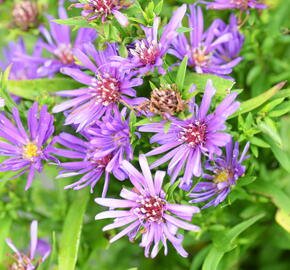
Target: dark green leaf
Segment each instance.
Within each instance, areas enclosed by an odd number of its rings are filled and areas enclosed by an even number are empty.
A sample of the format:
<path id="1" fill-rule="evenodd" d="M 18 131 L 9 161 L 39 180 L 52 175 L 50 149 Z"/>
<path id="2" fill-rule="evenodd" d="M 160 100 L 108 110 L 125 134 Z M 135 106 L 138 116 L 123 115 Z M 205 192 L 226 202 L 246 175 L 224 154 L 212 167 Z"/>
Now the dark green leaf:
<path id="1" fill-rule="evenodd" d="M 183 89 L 184 81 L 186 73 L 188 58 L 189 57 L 185 56 L 180 65 L 177 73 L 176 82 L 177 87 L 179 90 L 180 92 Z"/>

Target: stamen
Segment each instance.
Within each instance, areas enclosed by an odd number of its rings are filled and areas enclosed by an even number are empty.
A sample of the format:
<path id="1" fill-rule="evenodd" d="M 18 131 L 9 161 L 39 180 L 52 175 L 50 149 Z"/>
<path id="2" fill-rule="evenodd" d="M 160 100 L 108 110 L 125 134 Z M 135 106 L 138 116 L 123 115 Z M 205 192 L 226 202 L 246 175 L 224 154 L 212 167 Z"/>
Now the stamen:
<path id="1" fill-rule="evenodd" d="M 201 123 L 198 121 L 193 122 L 195 123 L 190 124 L 185 128 L 183 128 L 181 132 L 179 134 L 179 140 L 182 141 L 186 142 L 189 146 L 194 147 L 197 145 L 202 145 L 204 144 L 206 140 L 207 126 L 205 123 Z"/>
<path id="2" fill-rule="evenodd" d="M 157 58 L 160 53 L 160 51 L 156 42 L 157 41 L 153 41 L 147 44 L 146 45 L 143 39 L 141 42 L 137 42 L 135 46 L 135 49 L 130 49 L 131 54 L 139 58 L 141 63 L 145 65 L 150 64 L 155 64 Z"/>
<path id="3" fill-rule="evenodd" d="M 31 142 L 30 142 L 25 146 L 23 148 L 23 154 L 24 158 L 28 159 L 32 161 L 33 161 L 34 157 L 35 157 L 39 156 L 40 152 L 40 149 L 39 151 L 38 146 Z"/>
<path id="4" fill-rule="evenodd" d="M 134 213 L 138 216 L 140 220 L 144 220 L 148 222 L 155 222 L 159 223 L 163 222 L 163 217 L 165 201 L 161 199 L 161 198 L 157 196 L 153 197 L 148 197 L 140 196 L 140 199 L 136 202 L 140 203 L 140 206 L 134 209 Z"/>
<path id="5" fill-rule="evenodd" d="M 117 103 L 120 97 L 120 91 L 119 93 L 120 88 L 120 84 L 118 80 L 116 78 L 112 77 L 108 74 L 104 74 L 103 76 L 99 75 L 92 81 L 92 85 L 91 90 L 92 89 L 91 93 L 94 97 L 97 104 L 101 104 L 104 106 L 108 106 L 113 103 Z"/>
<path id="6" fill-rule="evenodd" d="M 191 53 L 192 59 L 193 61 L 195 66 L 204 67 L 208 66 L 208 65 L 210 61 L 210 55 L 206 54 L 205 51 L 205 47 L 200 46 L 200 47 L 192 49 L 192 55 Z"/>
<path id="7" fill-rule="evenodd" d="M 59 61 L 64 65 L 70 65 L 74 63 L 74 58 L 72 50 L 72 48 L 71 44 L 60 44 L 56 50 L 54 52 Z"/>
<path id="8" fill-rule="evenodd" d="M 230 170 L 226 169 L 218 171 L 215 175 L 214 181 L 216 184 L 224 182 L 229 181 L 229 180 L 232 176 L 232 172 Z"/>

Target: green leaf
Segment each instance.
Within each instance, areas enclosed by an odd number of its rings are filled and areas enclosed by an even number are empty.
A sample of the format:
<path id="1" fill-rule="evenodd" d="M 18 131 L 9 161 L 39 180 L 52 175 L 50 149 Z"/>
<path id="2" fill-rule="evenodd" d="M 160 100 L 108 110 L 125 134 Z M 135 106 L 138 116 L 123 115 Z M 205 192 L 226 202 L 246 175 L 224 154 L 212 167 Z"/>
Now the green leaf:
<path id="1" fill-rule="evenodd" d="M 63 90 L 69 90 L 78 88 L 82 86 L 82 85 L 75 81 L 71 79 L 65 78 L 56 78 L 50 79 L 44 78 L 46 79 L 25 80 L 17 81 L 11 81 L 13 80 L 8 81 L 8 88 L 11 93 L 26 99 L 31 100 L 37 100 L 44 97 L 48 95 L 52 92 L 55 92 Z"/>
<path id="2" fill-rule="evenodd" d="M 154 12 L 157 16 L 161 13 L 163 6 L 163 0 L 162 0 L 160 1 L 159 2 L 156 6 L 155 5 Z"/>
<path id="3" fill-rule="evenodd" d="M 5 266 L 1 264 L 5 262 L 5 258 L 4 258 L 6 254 L 5 253 L 6 248 L 7 244 L 6 245 L 5 239 L 8 238 L 9 234 L 9 232 L 11 225 L 12 221 L 11 218 L 7 217 L 5 217 L 0 220 L 1 227 L 0 225 L 0 266 Z"/>
<path id="4" fill-rule="evenodd" d="M 211 245 L 211 249 L 206 257 L 203 265 L 202 270 L 216 270 L 218 267 L 219 263 L 225 254 L 235 248 L 234 243 L 234 242 L 238 236 L 256 222 L 264 216 L 263 213 L 262 215 L 258 215 L 251 218 L 235 226 L 231 229 L 224 233 L 219 232 L 219 235 L 218 242 Z"/>
<path id="5" fill-rule="evenodd" d="M 263 104 L 276 94 L 286 83 L 287 82 L 281 82 L 273 87 L 267 91 L 256 97 L 250 99 L 242 103 L 241 104 L 240 109 L 234 114 L 230 117 L 228 118 L 232 118 L 237 116 L 237 115 L 252 111 L 253 110 L 257 108 Z"/>
<path id="6" fill-rule="evenodd" d="M 290 110 L 290 101 L 284 101 L 284 102 L 276 107 L 275 106 L 275 110 L 271 111 L 268 115 L 271 117 L 279 117 L 289 112 Z"/>
<path id="7" fill-rule="evenodd" d="M 11 65 L 7 67 L 7 69 L 3 72 L 5 73 L 1 73 L 0 78 L 0 97 L 2 97 L 3 98 L 5 102 L 5 106 L 11 111 L 12 111 L 12 108 L 17 106 L 16 104 L 11 97 L 8 92 L 9 85 L 8 84 L 9 80 L 8 80 L 10 72 L 12 66 Z"/>
<path id="8" fill-rule="evenodd" d="M 271 149 L 274 155 L 278 161 L 285 170 L 290 173 L 290 157 L 288 152 L 282 150 L 273 140 L 271 137 L 265 134 L 264 137 L 266 141 L 271 147 Z"/>
<path id="9" fill-rule="evenodd" d="M 176 29 L 176 32 L 179 33 L 184 33 L 192 31 L 193 28 L 184 27 L 180 27 Z"/>
<path id="10" fill-rule="evenodd" d="M 59 265 L 58 270 L 74 270 L 76 264 L 78 253 L 83 222 L 85 212 L 86 208 L 90 195 L 89 191 L 86 189 L 76 192 L 75 199 L 72 204 L 65 219 L 61 238 L 60 243 L 59 255 L 58 259 Z"/>
<path id="11" fill-rule="evenodd" d="M 178 88 L 180 92 L 182 88 L 183 90 L 184 81 L 186 73 L 188 58 L 189 57 L 185 56 L 180 65 L 178 70 L 176 78 L 176 82 L 177 88 Z"/>
<path id="12" fill-rule="evenodd" d="M 290 214 L 290 197 L 276 184 L 272 182 L 264 181 L 260 179 L 258 179 L 258 180 L 248 186 L 247 186 L 251 191 L 265 196 L 271 198 L 272 203 L 276 205 L 277 207 Z"/>
<path id="13" fill-rule="evenodd" d="M 217 94 L 220 95 L 224 96 L 229 93 L 235 83 L 234 81 L 225 79 L 215 75 L 207 74 L 200 74 L 194 73 L 190 72 L 192 73 L 187 73 L 184 82 L 184 89 L 189 90 L 193 83 L 196 87 L 196 91 L 200 92 L 204 92 L 205 88 L 206 85 L 208 80 L 211 79 L 213 83 L 213 85 L 216 89 L 217 90 Z"/>
<path id="14" fill-rule="evenodd" d="M 289 233 L 290 233 L 290 214 L 280 209 L 278 209 L 276 213 L 275 218 L 276 222 Z"/>
<path id="15" fill-rule="evenodd" d="M 280 136 L 276 130 L 276 129 L 271 126 L 268 124 L 264 122 L 262 122 L 258 125 L 259 127 L 259 128 L 262 132 L 266 134 L 270 137 L 280 146 L 282 145 L 282 141 Z"/>
<path id="16" fill-rule="evenodd" d="M 137 126 L 146 125 L 144 124 L 159 122 L 163 120 L 161 116 L 156 116 L 152 117 L 148 117 L 139 121 L 135 124 Z M 165 125 L 161 125 L 162 127 Z"/>
<path id="17" fill-rule="evenodd" d="M 72 26 L 82 27 L 89 28 L 95 28 L 93 24 L 88 23 L 86 19 L 85 19 L 81 16 L 77 17 L 76 17 L 64 19 L 56 19 L 52 21 L 59 24 L 60 24 Z"/>

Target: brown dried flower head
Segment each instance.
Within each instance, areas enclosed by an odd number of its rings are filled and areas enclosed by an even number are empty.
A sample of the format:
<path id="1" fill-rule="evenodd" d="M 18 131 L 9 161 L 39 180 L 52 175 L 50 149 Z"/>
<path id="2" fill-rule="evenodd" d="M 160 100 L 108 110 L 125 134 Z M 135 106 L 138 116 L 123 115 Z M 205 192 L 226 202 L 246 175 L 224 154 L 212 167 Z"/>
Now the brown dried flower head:
<path id="1" fill-rule="evenodd" d="M 161 85 L 161 88 L 157 89 L 157 88 L 152 91 L 151 94 L 150 100 L 143 103 L 137 109 L 142 110 L 148 112 L 148 111 L 156 114 L 162 115 L 160 116 L 165 117 L 166 114 L 173 115 L 180 112 L 184 110 L 187 104 L 184 100 L 183 102 L 180 92 L 179 92 L 174 84 L 170 85 L 166 85 Z"/>
<path id="2" fill-rule="evenodd" d="M 28 29 L 35 26 L 36 26 L 38 22 L 38 7 L 36 3 L 31 1 L 24 0 L 19 2 L 14 5 L 14 8 L 12 12 L 14 23 L 15 25 L 24 31 L 30 30 Z"/>

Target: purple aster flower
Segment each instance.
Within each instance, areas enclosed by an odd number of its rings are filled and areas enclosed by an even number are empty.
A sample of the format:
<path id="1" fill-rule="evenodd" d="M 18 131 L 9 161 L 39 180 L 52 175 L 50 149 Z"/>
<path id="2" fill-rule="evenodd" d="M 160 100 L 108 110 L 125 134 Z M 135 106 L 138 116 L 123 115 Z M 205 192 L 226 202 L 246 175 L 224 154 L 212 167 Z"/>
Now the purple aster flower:
<path id="1" fill-rule="evenodd" d="M 127 161 L 122 161 L 123 168 L 129 176 L 134 188 L 130 190 L 123 188 L 120 195 L 123 199 L 95 198 L 96 203 L 110 208 L 110 210 L 102 212 L 96 215 L 96 220 L 107 218 L 114 218 L 114 222 L 104 227 L 103 231 L 121 227 L 127 225 L 129 225 L 110 240 L 111 243 L 127 235 L 132 242 L 139 232 L 143 235 L 140 246 L 145 248 L 145 256 L 148 258 L 152 244 L 151 257 L 153 258 L 158 254 L 160 242 L 164 247 L 164 252 L 167 256 L 167 240 L 169 240 L 181 256 L 185 257 L 189 254 L 182 247 L 183 236 L 177 233 L 178 228 L 191 231 L 197 231 L 201 229 L 198 226 L 188 223 L 183 220 L 191 221 L 193 214 L 198 213 L 200 208 L 188 205 L 170 204 L 165 199 L 166 195 L 162 188 L 162 183 L 166 173 L 162 171 L 157 171 L 153 181 L 153 178 L 146 159 L 144 155 L 139 155 L 139 161 L 143 175 L 137 170 Z M 120 208 L 129 208 L 126 210 L 114 210 Z"/>
<path id="2" fill-rule="evenodd" d="M 30 61 L 23 61 L 17 62 L 17 55 L 26 55 L 27 51 L 23 39 L 20 38 L 17 43 L 10 42 L 7 47 L 3 49 L 2 56 L 3 54 L 4 61 L 0 61 L 0 69 L 4 71 L 8 66 L 12 64 L 9 76 L 9 80 L 26 80 L 35 79 L 39 77 L 37 73 L 37 65 Z M 39 57 L 41 54 L 41 48 L 39 47 L 39 43 L 36 43 L 33 53 L 33 57 Z"/>
<path id="3" fill-rule="evenodd" d="M 0 141 L 0 156 L 6 156 L 11 157 L 0 163 L 0 172 L 9 171 L 19 171 L 21 172 L 12 178 L 16 178 L 28 171 L 29 173 L 25 189 L 26 190 L 30 187 L 36 170 L 41 173 L 43 167 L 42 160 L 48 161 L 50 159 L 57 162 L 57 160 L 53 157 L 50 154 L 53 149 L 50 144 L 46 145 L 55 130 L 53 124 L 54 118 L 47 111 L 47 106 L 43 105 L 38 116 L 38 104 L 34 103 L 32 107 L 29 109 L 27 117 L 27 125 L 29 132 L 27 133 L 20 119 L 18 108 L 13 108 L 12 113 L 14 124 L 2 114 L 0 114 L 0 138 L 2 138 L 6 141 Z"/>
<path id="4" fill-rule="evenodd" d="M 120 167 L 121 162 L 125 159 L 131 160 L 133 157 L 133 150 L 130 141 L 129 119 L 126 119 L 126 107 L 120 112 L 114 109 L 114 114 L 109 114 L 103 117 L 102 121 L 97 121 L 95 125 L 91 127 L 82 133 L 85 140 L 83 140 L 67 133 L 61 133 L 56 140 L 56 142 L 69 149 L 55 149 L 54 154 L 68 158 L 77 159 L 80 161 L 65 162 L 60 164 L 63 169 L 57 178 L 69 177 L 76 175 L 83 175 L 80 180 L 66 187 L 78 190 L 90 185 L 92 193 L 96 184 L 100 179 L 103 174 L 105 174 L 105 181 L 102 196 L 106 195 L 109 183 L 110 173 L 113 173 L 116 178 L 123 181 L 127 176 Z"/>
<path id="5" fill-rule="evenodd" d="M 206 4 L 208 9 L 238 9 L 245 10 L 251 8 L 263 9 L 267 7 L 267 6 L 258 1 L 254 0 L 214 0 L 213 2 L 201 1 L 198 2 L 201 3 Z"/>
<path id="6" fill-rule="evenodd" d="M 79 69 L 67 68 L 63 68 L 62 72 L 70 76 L 80 82 L 87 85 L 86 87 L 80 89 L 74 90 L 61 91 L 57 93 L 59 95 L 73 98 L 54 107 L 53 112 L 56 113 L 67 110 L 71 108 L 65 122 L 66 125 L 74 124 L 78 126 L 77 132 L 88 126 L 93 124 L 105 114 L 117 109 L 119 103 L 131 106 L 135 106 L 141 103 L 145 99 L 141 98 L 130 99 L 128 96 L 135 97 L 136 91 L 131 87 L 134 87 L 142 84 L 142 79 L 138 78 L 132 78 L 134 74 L 128 74 L 120 69 L 115 67 L 112 67 L 110 57 L 118 55 L 116 44 L 108 44 L 106 50 L 102 51 L 96 51 L 95 47 L 91 44 L 85 44 L 86 54 L 79 50 L 75 50 L 75 55 L 82 64 L 96 75 L 94 76 L 88 75 Z M 89 57 L 92 57 L 95 63 L 93 63 Z"/>
<path id="7" fill-rule="evenodd" d="M 193 175 L 198 176 L 202 174 L 201 158 L 202 153 L 212 159 L 214 154 L 219 155 L 223 154 L 220 147 L 224 146 L 229 142 L 231 138 L 230 134 L 219 132 L 226 129 L 225 120 L 239 108 L 239 102 L 234 101 L 238 93 L 229 94 L 218 106 L 213 113 L 207 114 L 210 107 L 212 98 L 216 91 L 212 84 L 212 80 L 208 80 L 200 107 L 196 104 L 193 105 L 191 117 L 184 120 L 171 117 L 171 125 L 167 133 L 164 129 L 165 121 L 145 125 L 140 128 L 140 131 L 147 132 L 154 132 L 158 133 L 151 137 L 150 142 L 162 145 L 147 153 L 146 156 L 158 155 L 170 151 L 154 163 L 149 167 L 154 168 L 170 160 L 168 167 L 168 174 L 171 175 L 171 184 L 175 181 L 181 171 L 184 167 L 184 174 L 180 184 L 187 186 L 191 184 L 191 179 Z"/>
<path id="8" fill-rule="evenodd" d="M 14 245 L 11 240 L 12 239 L 6 239 L 6 241 L 8 245 L 15 253 L 15 255 L 10 256 L 13 257 L 16 261 L 10 267 L 9 265 L 9 269 L 14 269 L 33 270 L 37 269 L 39 265 L 45 261 L 50 254 L 51 250 L 51 246 L 45 241 L 37 238 L 38 224 L 38 222 L 34 220 L 31 224 L 30 231 L 30 250 L 29 255 L 22 254 Z M 37 261 L 36 256 L 37 255 L 41 256 Z"/>
<path id="9" fill-rule="evenodd" d="M 249 143 L 247 143 L 239 159 L 239 155 L 239 144 L 240 143 L 236 142 L 233 149 L 232 140 L 226 146 L 226 156 L 216 157 L 213 161 L 214 165 L 208 161 L 205 166 L 206 170 L 212 171 L 213 175 L 207 174 L 202 174 L 204 179 L 212 180 L 209 182 L 199 182 L 194 188 L 192 192 L 189 197 L 195 198 L 189 202 L 193 203 L 197 203 L 213 199 L 202 208 L 206 208 L 213 205 L 216 206 L 215 207 L 223 201 L 224 201 L 231 189 L 236 183 L 239 178 L 245 173 L 246 168 L 241 163 L 250 156 L 246 156 L 249 147 Z"/>
<path id="10" fill-rule="evenodd" d="M 193 67 L 197 73 L 209 73 L 222 76 L 231 73 L 233 67 L 239 63 L 242 59 L 241 57 L 237 57 L 234 59 L 229 59 L 223 55 L 222 46 L 229 47 L 234 45 L 236 49 L 240 49 L 240 46 L 236 46 L 236 42 L 241 42 L 241 40 L 236 38 L 237 32 L 237 25 L 235 28 L 233 25 L 226 27 L 223 21 L 219 19 L 214 20 L 210 27 L 204 32 L 204 22 L 201 8 L 194 5 L 190 5 L 191 14 L 189 16 L 189 25 L 192 29 L 190 33 L 190 43 L 185 34 L 179 34 L 172 44 L 173 48 L 168 51 L 181 60 L 186 56 L 188 56 L 188 65 Z M 234 20 L 230 23 L 233 24 Z M 234 30 L 235 34 L 232 33 Z"/>
<path id="11" fill-rule="evenodd" d="M 97 35 L 96 31 L 94 29 L 84 28 L 79 29 L 74 43 L 71 42 L 70 26 L 58 24 L 52 21 L 56 18 L 51 17 L 53 16 L 48 16 L 50 23 L 50 32 L 43 26 L 39 26 L 39 30 L 47 42 L 40 40 L 39 42 L 39 46 L 51 54 L 52 58 L 47 58 L 39 56 L 37 57 L 32 57 L 24 54 L 18 56 L 18 61 L 28 61 L 37 64 L 39 68 L 38 68 L 37 72 L 39 76 L 44 77 L 48 76 L 51 77 L 63 67 L 78 67 L 75 62 L 73 51 L 75 48 L 82 49 L 84 44 L 92 42 L 96 39 Z M 67 15 L 65 10 L 61 4 L 59 7 L 59 19 L 66 19 Z"/>
<path id="12" fill-rule="evenodd" d="M 128 24 L 128 18 L 123 14 L 119 11 L 120 9 L 127 8 L 133 4 L 134 0 L 86 0 L 84 1 L 72 0 L 70 1 L 75 2 L 77 1 L 82 3 L 78 3 L 71 5 L 77 8 L 81 8 L 83 9 L 82 13 L 81 13 L 83 17 L 86 17 L 88 21 L 91 21 L 100 18 L 103 23 L 106 21 L 108 16 L 112 14 L 122 26 L 126 27 Z"/>
<path id="13" fill-rule="evenodd" d="M 141 26 L 146 35 L 146 39 L 136 40 L 133 44 L 134 48 L 130 49 L 128 58 L 114 57 L 115 65 L 123 69 L 127 70 L 138 69 L 137 73 L 146 74 L 149 70 L 154 71 L 155 67 L 158 67 L 160 73 L 164 73 L 162 66 L 163 62 L 162 58 L 167 52 L 172 42 L 178 34 L 176 31 L 177 28 L 181 23 L 186 11 L 186 4 L 184 4 L 176 10 L 168 24 L 164 28 L 164 30 L 161 36 L 159 42 L 157 37 L 160 20 L 159 16 L 154 19 L 153 27 L 147 27 Z"/>

